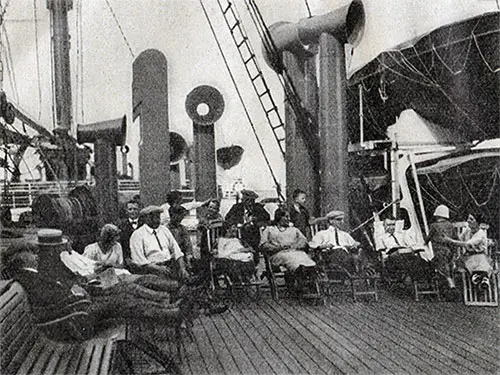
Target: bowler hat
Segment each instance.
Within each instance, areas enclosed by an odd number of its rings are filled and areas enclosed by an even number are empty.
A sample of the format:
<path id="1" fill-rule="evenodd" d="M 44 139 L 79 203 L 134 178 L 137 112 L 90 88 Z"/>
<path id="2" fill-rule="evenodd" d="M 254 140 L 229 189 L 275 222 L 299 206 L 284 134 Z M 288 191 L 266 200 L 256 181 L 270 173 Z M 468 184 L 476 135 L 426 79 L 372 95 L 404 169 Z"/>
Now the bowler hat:
<path id="1" fill-rule="evenodd" d="M 69 241 L 61 235 L 63 235 L 62 230 L 56 229 L 52 229 L 46 228 L 38 230 L 37 235 L 37 240 L 32 243 L 42 246 L 55 246 L 65 244 Z"/>

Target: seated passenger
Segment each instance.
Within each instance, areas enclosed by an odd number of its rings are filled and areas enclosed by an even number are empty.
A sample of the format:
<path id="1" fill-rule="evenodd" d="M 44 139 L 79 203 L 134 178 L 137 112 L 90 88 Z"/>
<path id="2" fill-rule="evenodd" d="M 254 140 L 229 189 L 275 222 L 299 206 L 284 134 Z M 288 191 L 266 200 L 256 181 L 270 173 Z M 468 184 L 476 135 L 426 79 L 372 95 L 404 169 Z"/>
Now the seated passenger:
<path id="1" fill-rule="evenodd" d="M 253 259 L 253 249 L 249 246 L 245 246 L 237 236 L 238 231 L 235 225 L 231 227 L 227 228 L 225 235 L 218 238 L 214 256 L 217 260 L 215 270 L 215 274 L 218 275 L 223 274 L 229 277 L 231 282 L 240 284 L 249 282 L 255 274 L 255 265 Z"/>
<path id="2" fill-rule="evenodd" d="M 171 304 L 161 303 L 139 297 L 129 293 L 124 289 L 120 289 L 111 295 L 96 296 L 90 297 L 85 290 L 77 285 L 69 286 L 54 280 L 38 271 L 38 247 L 25 241 L 12 246 L 7 250 L 8 256 L 2 256 L 2 262 L 9 270 L 14 279 L 20 283 L 26 291 L 29 302 L 37 319 L 38 324 L 64 317 L 72 312 L 81 311 L 88 313 L 88 318 L 81 320 L 78 328 L 81 332 L 78 338 L 87 338 L 91 337 L 94 327 L 104 320 L 109 319 L 116 319 L 148 321 L 161 325 L 179 321 L 189 311 L 177 304 Z M 64 339 L 74 339 L 75 337 L 66 338 Z"/>
<path id="3" fill-rule="evenodd" d="M 384 266 L 386 271 L 391 279 L 399 279 L 403 280 L 409 275 L 413 280 L 418 279 L 427 278 L 432 275 L 433 269 L 431 265 L 417 254 L 423 249 L 418 249 L 415 241 L 407 231 L 396 231 L 396 221 L 388 217 L 384 222 L 384 232 L 380 238 L 380 248 L 378 249 L 381 253 Z"/>
<path id="4" fill-rule="evenodd" d="M 166 301 L 171 296 L 177 295 L 179 291 L 179 285 L 176 281 L 164 279 L 155 275 L 134 275 L 124 268 L 122 250 L 119 242 L 120 234 L 118 227 L 112 224 L 105 224 L 101 230 L 99 241 L 88 245 L 82 255 L 68 248 L 60 253 L 60 258 L 63 264 L 72 272 L 91 282 L 86 287 L 92 295 L 114 294 L 117 289 L 125 288 L 137 296 L 157 301 Z M 183 290 L 181 294 L 185 295 L 188 290 Z"/>
<path id="5" fill-rule="evenodd" d="M 185 280 L 189 275 L 184 264 L 184 255 L 169 229 L 160 223 L 160 215 L 164 210 L 157 206 L 149 206 L 140 211 L 140 216 L 145 223 L 133 233 L 130 239 L 131 261 L 135 265 L 134 272 L 149 274 L 154 274 L 174 280 Z"/>
<path id="6" fill-rule="evenodd" d="M 220 201 L 216 199 L 211 199 L 208 204 L 205 210 L 201 212 L 201 216 L 199 222 L 200 225 L 206 226 L 211 224 L 215 222 L 223 222 L 224 220 L 223 216 L 220 213 Z"/>
<path id="7" fill-rule="evenodd" d="M 282 209 L 275 210 L 275 225 L 266 227 L 262 234 L 261 243 L 261 248 L 271 254 L 270 261 L 273 266 L 282 266 L 292 272 L 297 270 L 299 266 L 310 267 L 316 266 L 316 264 L 304 250 L 307 248 L 307 239 L 297 227 L 290 226 L 290 220 L 289 213 Z"/>
<path id="8" fill-rule="evenodd" d="M 290 225 L 290 217 L 288 211 L 280 208 L 275 211 L 275 225 L 266 227 L 262 234 L 261 241 L 261 249 L 270 254 L 270 262 L 272 266 L 277 267 L 283 266 L 287 271 L 285 275 L 287 286 L 292 292 L 309 292 L 303 287 L 309 287 L 313 290 L 313 285 L 316 279 L 316 262 L 304 251 L 307 247 L 307 240 L 303 233 L 297 228 Z M 310 291 L 315 293 L 315 290 Z"/>
<path id="9" fill-rule="evenodd" d="M 309 243 L 309 247 L 313 249 L 322 250 L 321 256 L 327 264 L 334 264 L 342 267 L 351 273 L 355 273 L 361 269 L 360 243 L 355 240 L 346 232 L 341 230 L 340 227 L 344 219 L 344 212 L 340 211 L 331 211 L 325 216 L 328 220 L 329 226 L 326 230 L 322 230 L 315 234 Z"/>
<path id="10" fill-rule="evenodd" d="M 181 206 L 172 206 L 169 208 L 170 222 L 168 227 L 175 239 L 184 255 L 186 264 L 190 270 L 191 262 L 193 258 L 193 247 L 189 233 L 185 226 L 181 224 L 184 218 L 190 214 L 188 210 Z"/>
<path id="11" fill-rule="evenodd" d="M 488 241 L 486 229 L 487 225 L 482 223 L 481 226 L 473 215 L 469 215 L 467 220 L 468 228 L 459 236 L 460 240 L 453 243 L 456 245 L 465 247 L 466 253 L 461 257 L 460 261 L 471 276 L 473 284 L 478 286 L 483 289 L 489 289 L 489 279 L 493 271 L 491 260 L 487 255 Z"/>

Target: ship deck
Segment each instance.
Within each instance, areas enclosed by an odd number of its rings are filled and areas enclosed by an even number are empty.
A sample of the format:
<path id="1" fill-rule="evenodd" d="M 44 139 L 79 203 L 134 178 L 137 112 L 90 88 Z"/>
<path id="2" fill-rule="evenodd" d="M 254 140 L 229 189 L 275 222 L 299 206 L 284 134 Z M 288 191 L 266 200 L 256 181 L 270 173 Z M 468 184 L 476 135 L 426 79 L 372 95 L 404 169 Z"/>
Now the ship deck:
<path id="1" fill-rule="evenodd" d="M 422 374 L 497 374 L 500 370 L 499 335 L 500 319 L 497 308 L 464 306 L 462 302 L 440 302 L 429 300 L 414 302 L 410 296 L 394 295 L 384 290 L 380 302 L 332 302 L 325 305 L 311 305 L 292 300 L 281 300 L 278 304 L 268 297 L 262 298 L 260 302 L 234 304 L 226 313 L 215 315 L 198 317 L 193 328 L 194 340 L 185 339 L 185 350 L 182 356 L 181 370 L 186 374 Z M 169 345 L 155 339 L 155 343 L 164 349 Z"/>

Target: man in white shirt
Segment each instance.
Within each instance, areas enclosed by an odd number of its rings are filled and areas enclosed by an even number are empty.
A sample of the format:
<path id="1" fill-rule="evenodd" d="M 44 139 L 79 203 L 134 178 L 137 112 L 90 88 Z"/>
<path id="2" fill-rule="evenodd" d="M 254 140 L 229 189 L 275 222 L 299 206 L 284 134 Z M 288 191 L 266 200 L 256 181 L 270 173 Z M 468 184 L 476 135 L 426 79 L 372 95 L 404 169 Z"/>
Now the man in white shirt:
<path id="1" fill-rule="evenodd" d="M 318 250 L 322 250 L 321 254 L 326 262 L 335 264 L 344 267 L 347 271 L 352 272 L 358 271 L 359 265 L 359 251 L 360 243 L 355 240 L 346 232 L 340 229 L 344 219 L 344 212 L 340 211 L 331 211 L 325 216 L 328 220 L 329 226 L 326 230 L 319 231 L 312 239 L 309 243 L 310 248 Z"/>
<path id="2" fill-rule="evenodd" d="M 387 258 L 387 256 L 397 251 L 399 254 L 406 253 L 413 253 L 413 248 L 417 245 L 413 239 L 408 232 L 404 231 L 396 231 L 396 221 L 389 218 L 384 220 L 384 226 L 385 232 L 380 239 L 381 249 L 377 250 L 381 252 L 383 259 Z"/>
<path id="3" fill-rule="evenodd" d="M 178 245 L 169 229 L 161 224 L 160 216 L 163 211 L 162 207 L 154 206 L 149 206 L 140 211 L 140 216 L 145 224 L 135 230 L 130 239 L 131 260 L 139 268 L 141 272 L 154 274 L 166 277 L 172 279 L 179 279 L 184 280 L 189 276 L 186 270 L 184 260 L 184 255 Z"/>

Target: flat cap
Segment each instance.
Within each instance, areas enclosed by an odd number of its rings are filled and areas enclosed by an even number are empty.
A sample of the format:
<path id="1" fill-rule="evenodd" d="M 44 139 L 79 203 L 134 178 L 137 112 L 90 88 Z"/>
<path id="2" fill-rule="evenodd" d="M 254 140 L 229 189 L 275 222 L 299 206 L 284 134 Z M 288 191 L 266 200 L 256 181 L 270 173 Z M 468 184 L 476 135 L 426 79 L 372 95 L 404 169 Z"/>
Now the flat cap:
<path id="1" fill-rule="evenodd" d="M 325 215 L 327 219 L 332 218 L 344 218 L 345 215 L 343 211 L 333 210 L 335 211 L 331 211 Z"/>
<path id="2" fill-rule="evenodd" d="M 139 214 L 142 216 L 157 212 L 160 213 L 161 213 L 164 211 L 161 207 L 153 205 L 151 205 L 142 209 Z"/>

